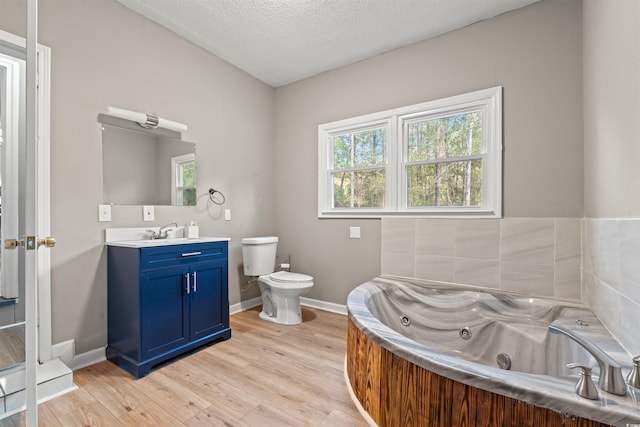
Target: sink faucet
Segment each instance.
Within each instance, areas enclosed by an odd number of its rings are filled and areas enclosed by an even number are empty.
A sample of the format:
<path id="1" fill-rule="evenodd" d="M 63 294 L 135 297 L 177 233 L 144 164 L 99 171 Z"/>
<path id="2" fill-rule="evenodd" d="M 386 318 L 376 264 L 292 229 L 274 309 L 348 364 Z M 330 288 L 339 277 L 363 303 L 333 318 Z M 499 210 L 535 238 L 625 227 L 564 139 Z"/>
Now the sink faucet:
<path id="1" fill-rule="evenodd" d="M 155 231 L 151 230 L 146 230 L 151 233 L 150 237 L 152 240 L 159 239 L 165 239 L 168 237 L 167 230 L 169 227 L 173 226 L 177 228 L 177 222 L 173 222 L 161 227 L 160 228 L 157 233 Z"/>
<path id="2" fill-rule="evenodd" d="M 612 358 L 594 343 L 582 336 L 569 329 L 555 325 L 549 325 L 548 329 L 550 333 L 558 334 L 562 334 L 572 339 L 590 353 L 596 360 L 599 365 L 600 373 L 598 384 L 601 389 L 610 393 L 622 396 L 626 394 L 626 385 L 622 375 L 621 366 Z"/>

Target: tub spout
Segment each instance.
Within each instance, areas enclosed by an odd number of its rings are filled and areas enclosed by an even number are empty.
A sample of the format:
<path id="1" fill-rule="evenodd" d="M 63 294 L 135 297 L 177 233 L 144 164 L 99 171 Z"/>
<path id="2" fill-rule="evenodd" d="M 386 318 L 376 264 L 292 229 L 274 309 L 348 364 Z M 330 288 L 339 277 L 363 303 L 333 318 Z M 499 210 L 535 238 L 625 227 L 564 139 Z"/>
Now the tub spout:
<path id="1" fill-rule="evenodd" d="M 626 394 L 626 385 L 622 373 L 621 366 L 612 358 L 594 343 L 571 330 L 555 325 L 549 325 L 548 329 L 550 333 L 558 334 L 562 334 L 572 339 L 590 353 L 596 360 L 599 366 L 600 374 L 598 384 L 601 389 L 610 393 L 622 396 Z"/>

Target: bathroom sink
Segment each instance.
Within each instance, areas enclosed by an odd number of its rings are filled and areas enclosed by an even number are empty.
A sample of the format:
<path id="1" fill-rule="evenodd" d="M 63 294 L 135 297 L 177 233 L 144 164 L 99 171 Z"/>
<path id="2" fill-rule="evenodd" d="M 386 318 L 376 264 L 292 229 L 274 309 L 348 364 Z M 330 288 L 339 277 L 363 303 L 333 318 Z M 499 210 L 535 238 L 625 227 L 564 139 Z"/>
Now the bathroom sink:
<path id="1" fill-rule="evenodd" d="M 107 241 L 106 244 L 112 246 L 130 247 L 135 248 L 153 247 L 188 244 L 212 242 L 225 241 L 229 241 L 229 238 L 221 237 L 200 237 L 198 238 L 181 238 L 159 239 L 145 239 L 131 240 Z"/>
<path id="2" fill-rule="evenodd" d="M 162 246 L 167 245 L 182 244 L 195 239 L 179 238 L 171 238 L 169 239 L 147 239 L 136 241 L 135 242 L 142 244 L 146 246 Z"/>

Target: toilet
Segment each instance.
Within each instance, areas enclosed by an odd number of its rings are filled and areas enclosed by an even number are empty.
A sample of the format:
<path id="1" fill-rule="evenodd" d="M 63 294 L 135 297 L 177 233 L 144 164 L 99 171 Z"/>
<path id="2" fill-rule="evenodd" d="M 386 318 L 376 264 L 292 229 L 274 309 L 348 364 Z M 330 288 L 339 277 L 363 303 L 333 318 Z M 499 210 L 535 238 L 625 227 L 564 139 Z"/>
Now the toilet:
<path id="1" fill-rule="evenodd" d="M 294 325 L 302 322 L 302 317 L 300 303 L 300 296 L 304 295 L 313 285 L 313 277 L 308 275 L 283 271 L 274 272 L 275 268 L 278 237 L 253 237 L 241 239 L 245 276 L 252 277 L 257 276 L 263 303 L 262 311 L 259 315 L 262 319 L 281 324 Z"/>

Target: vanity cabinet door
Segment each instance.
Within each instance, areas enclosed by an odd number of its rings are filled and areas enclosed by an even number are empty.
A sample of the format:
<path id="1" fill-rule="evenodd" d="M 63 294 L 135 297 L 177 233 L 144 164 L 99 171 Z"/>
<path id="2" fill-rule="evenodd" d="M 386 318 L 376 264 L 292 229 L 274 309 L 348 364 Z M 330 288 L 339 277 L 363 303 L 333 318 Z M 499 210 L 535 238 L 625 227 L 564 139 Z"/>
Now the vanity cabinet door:
<path id="1" fill-rule="evenodd" d="M 137 378 L 147 375 L 154 366 L 207 343 L 230 338 L 228 295 L 228 243 L 224 241 L 139 248 L 108 246 L 108 335 L 107 358 L 128 371 Z"/>
<path id="2" fill-rule="evenodd" d="M 183 345 L 189 342 L 189 296 L 187 292 L 187 284 L 190 271 L 188 266 L 148 270 L 140 274 L 140 317 L 141 327 L 140 331 L 141 357 L 143 359 L 158 355 Z"/>
<path id="3" fill-rule="evenodd" d="M 192 340 L 200 339 L 227 328 L 229 324 L 228 305 L 228 293 L 227 286 L 228 274 L 227 263 L 226 259 L 196 264 L 191 267 L 192 281 L 192 291 L 190 295 L 189 320 Z"/>

